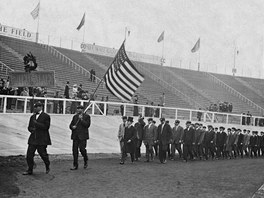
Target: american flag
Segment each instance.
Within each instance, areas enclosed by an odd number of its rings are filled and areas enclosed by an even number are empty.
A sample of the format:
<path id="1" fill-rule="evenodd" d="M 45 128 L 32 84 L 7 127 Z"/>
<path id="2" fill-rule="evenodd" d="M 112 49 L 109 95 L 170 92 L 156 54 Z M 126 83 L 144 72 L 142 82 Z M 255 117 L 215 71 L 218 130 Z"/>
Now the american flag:
<path id="1" fill-rule="evenodd" d="M 104 80 L 106 84 L 107 89 L 113 94 L 123 101 L 130 101 L 135 92 L 144 80 L 144 76 L 138 72 L 138 71 L 129 59 L 126 53 L 125 49 L 124 42 L 123 42 L 114 59 L 114 60 L 108 69 L 104 77 Z"/>
<path id="2" fill-rule="evenodd" d="M 39 16 L 40 4 L 39 2 L 36 7 L 31 13 L 32 16 L 34 20 Z"/>

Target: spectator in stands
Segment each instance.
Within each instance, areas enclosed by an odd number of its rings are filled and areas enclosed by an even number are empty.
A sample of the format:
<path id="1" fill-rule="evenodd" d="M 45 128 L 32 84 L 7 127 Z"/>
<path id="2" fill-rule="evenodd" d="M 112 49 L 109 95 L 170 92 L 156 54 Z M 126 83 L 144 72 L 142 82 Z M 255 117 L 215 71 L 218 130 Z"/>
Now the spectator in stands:
<path id="1" fill-rule="evenodd" d="M 246 115 L 243 111 L 242 116 L 242 125 L 246 125 L 246 119 L 245 115 Z"/>
<path id="2" fill-rule="evenodd" d="M 121 116 L 124 116 L 124 105 L 122 103 L 120 106 L 120 110 Z"/>
<path id="3" fill-rule="evenodd" d="M 20 95 L 23 96 L 29 96 L 28 88 L 26 87 L 24 87 L 23 90 Z"/>
<path id="4" fill-rule="evenodd" d="M 78 91 L 77 84 L 74 84 L 72 90 L 72 98 L 76 98 L 77 96 Z M 74 111 L 74 113 L 75 113 L 75 112 Z"/>
<path id="5" fill-rule="evenodd" d="M 233 107 L 232 103 L 229 103 L 228 108 L 229 112 L 232 112 L 233 108 Z"/>
<path id="6" fill-rule="evenodd" d="M 5 82 L 3 78 L 1 78 L 0 83 L 0 88 L 3 88 L 5 84 Z"/>
<path id="7" fill-rule="evenodd" d="M 160 106 L 165 106 L 165 93 L 162 93 L 162 94 L 159 99 L 160 99 Z"/>
<path id="8" fill-rule="evenodd" d="M 81 83 L 77 89 L 77 97 L 80 99 L 82 99 L 82 95 L 84 91 L 82 87 L 82 85 Z"/>
<path id="9" fill-rule="evenodd" d="M 197 117 L 198 121 L 201 121 L 202 113 L 203 112 L 199 111 L 197 113 Z M 201 108 L 198 109 L 201 110 Z"/>
<path id="10" fill-rule="evenodd" d="M 134 106 L 133 116 L 138 116 L 138 106 Z M 133 102 L 134 104 L 138 104 L 138 97 L 136 94 L 133 98 Z"/>
<path id="11" fill-rule="evenodd" d="M 88 91 L 84 91 L 82 94 L 82 100 L 88 100 L 89 98 Z"/>
<path id="12" fill-rule="evenodd" d="M 95 82 L 95 78 L 96 74 L 94 69 L 93 74 L 93 82 Z"/>
<path id="13" fill-rule="evenodd" d="M 65 98 L 69 99 L 69 88 L 70 90 L 69 86 L 69 82 L 68 80 L 65 86 L 64 93 Z"/>
<path id="14" fill-rule="evenodd" d="M 252 116 L 248 110 L 247 116 L 247 120 L 246 121 L 247 125 L 250 125 L 251 123 L 251 118 Z"/>
<path id="15" fill-rule="evenodd" d="M 90 72 L 90 80 L 92 83 L 93 79 L 93 71 L 95 70 L 91 69 Z"/>

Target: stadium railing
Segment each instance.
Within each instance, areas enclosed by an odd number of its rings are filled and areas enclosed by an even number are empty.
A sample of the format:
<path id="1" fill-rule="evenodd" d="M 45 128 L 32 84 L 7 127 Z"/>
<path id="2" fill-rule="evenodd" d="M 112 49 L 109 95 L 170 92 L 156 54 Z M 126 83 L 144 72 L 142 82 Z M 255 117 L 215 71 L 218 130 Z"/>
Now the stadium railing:
<path id="1" fill-rule="evenodd" d="M 109 116 L 109 115 L 116 116 L 126 115 L 129 116 L 137 116 L 142 115 L 145 117 L 154 117 L 158 118 L 163 117 L 170 119 L 189 120 L 193 122 L 199 122 L 199 119 L 197 117 L 197 113 L 201 111 L 202 115 L 200 121 L 203 122 L 227 124 L 231 124 L 242 125 L 242 122 L 246 122 L 247 118 L 250 119 L 250 125 L 255 126 L 260 126 L 264 118 L 264 117 L 250 116 L 239 114 L 235 114 L 189 109 L 169 107 L 154 106 L 137 104 L 129 103 L 111 102 L 101 101 L 92 101 L 88 104 L 88 100 L 82 100 L 59 98 L 35 97 L 25 96 L 0 95 L 0 114 L 29 114 L 33 112 L 33 104 L 38 101 L 41 101 L 44 105 L 44 112 L 51 114 L 59 114 L 63 115 L 68 114 L 74 114 L 78 105 L 84 105 L 85 108 L 87 108 L 87 113 L 92 115 Z"/>

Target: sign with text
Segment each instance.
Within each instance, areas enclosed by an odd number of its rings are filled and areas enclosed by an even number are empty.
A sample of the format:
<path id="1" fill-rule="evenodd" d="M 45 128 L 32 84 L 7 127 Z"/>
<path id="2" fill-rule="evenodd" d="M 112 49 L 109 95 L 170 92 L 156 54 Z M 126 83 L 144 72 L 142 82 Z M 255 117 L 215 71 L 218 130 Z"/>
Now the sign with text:
<path id="1" fill-rule="evenodd" d="M 34 71 L 30 73 L 24 72 L 9 72 L 10 80 L 10 86 L 13 87 L 54 87 L 55 85 L 55 78 L 54 71 Z"/>
<path id="2" fill-rule="evenodd" d="M 115 57 L 116 54 L 118 50 L 106 47 L 84 43 L 81 44 L 81 49 L 83 53 L 89 53 L 99 55 L 107 56 L 111 57 Z M 128 55 L 129 59 L 136 61 L 143 62 L 160 65 L 161 57 L 150 55 L 143 54 L 132 52 L 126 51 L 127 55 Z"/>
<path id="3" fill-rule="evenodd" d="M 30 32 L 24 29 L 21 29 L 8 26 L 0 24 L 0 35 L 2 35 L 6 36 L 20 39 L 29 41 L 36 42 L 36 33 Z"/>

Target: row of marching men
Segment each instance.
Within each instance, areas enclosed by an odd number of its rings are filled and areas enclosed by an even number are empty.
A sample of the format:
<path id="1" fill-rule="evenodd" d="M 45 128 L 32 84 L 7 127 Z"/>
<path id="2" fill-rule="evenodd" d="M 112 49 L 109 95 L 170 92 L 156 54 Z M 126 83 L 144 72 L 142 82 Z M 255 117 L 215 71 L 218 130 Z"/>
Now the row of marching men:
<path id="1" fill-rule="evenodd" d="M 176 150 L 178 153 L 180 158 L 185 162 L 196 159 L 207 160 L 210 158 L 215 159 L 230 159 L 238 157 L 253 157 L 264 156 L 264 132 L 261 132 L 259 136 L 257 131 L 244 130 L 242 131 L 233 127 L 226 130 L 223 126 L 214 129 L 212 125 L 204 126 L 200 123 L 193 124 L 189 121 L 186 122 L 185 128 L 182 127 L 179 120 L 175 120 L 173 128 L 170 126 L 168 121 L 164 118 L 160 118 L 160 124 L 157 126 L 155 121 L 151 118 L 148 119 L 146 124 L 143 117 L 139 117 L 138 122 L 133 125 L 133 117 L 129 117 L 123 116 L 118 132 L 118 138 L 120 143 L 121 157 L 120 164 L 124 164 L 128 153 L 130 154 L 131 162 L 140 160 L 141 154 L 141 145 L 144 144 L 146 149 L 146 163 L 154 160 L 154 151 L 162 164 L 167 163 L 166 159 L 175 160 L 176 158 Z"/>

